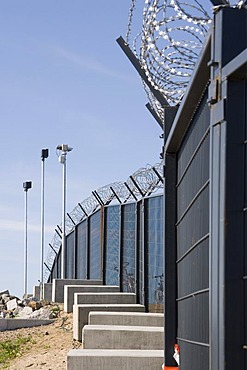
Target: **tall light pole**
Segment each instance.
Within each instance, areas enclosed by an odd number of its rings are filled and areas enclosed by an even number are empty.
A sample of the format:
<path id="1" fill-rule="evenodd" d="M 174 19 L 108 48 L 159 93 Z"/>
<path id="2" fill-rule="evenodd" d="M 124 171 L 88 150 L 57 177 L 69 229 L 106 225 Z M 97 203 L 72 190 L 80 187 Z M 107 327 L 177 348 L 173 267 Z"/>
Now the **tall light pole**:
<path id="1" fill-rule="evenodd" d="M 44 182 L 44 177 L 45 159 L 48 158 L 49 154 L 49 150 L 47 149 L 42 149 L 41 154 L 41 247 L 40 268 L 40 299 L 44 299 L 43 285 L 44 273 Z"/>
<path id="2" fill-rule="evenodd" d="M 74 149 L 70 147 L 66 144 L 61 144 L 63 145 L 58 145 L 56 149 L 59 151 L 59 161 L 63 166 L 63 180 L 62 211 L 62 237 L 61 258 L 61 278 L 65 280 L 65 265 L 66 245 L 66 232 L 65 228 L 66 208 L 66 159 L 67 153 Z"/>
<path id="3" fill-rule="evenodd" d="M 28 242 L 27 233 L 27 194 L 28 190 L 32 188 L 32 182 L 30 181 L 28 181 L 23 183 L 23 187 L 25 194 L 25 234 L 24 253 L 24 297 L 27 297 L 27 265 L 28 249 L 28 245 L 27 240 Z"/>

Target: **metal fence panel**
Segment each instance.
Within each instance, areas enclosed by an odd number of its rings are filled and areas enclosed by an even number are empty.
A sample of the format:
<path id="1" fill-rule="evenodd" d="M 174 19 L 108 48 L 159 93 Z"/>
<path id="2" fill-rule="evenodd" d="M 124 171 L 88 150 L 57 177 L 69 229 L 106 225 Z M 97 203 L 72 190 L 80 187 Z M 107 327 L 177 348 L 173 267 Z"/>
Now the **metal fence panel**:
<path id="1" fill-rule="evenodd" d="M 105 208 L 104 228 L 105 232 L 104 245 L 104 270 L 105 284 L 110 285 L 119 285 L 119 274 L 120 252 L 119 244 L 120 242 L 120 208 L 119 204 L 114 206 L 109 206 Z"/>
<path id="2" fill-rule="evenodd" d="M 86 219 L 79 224 L 78 223 L 77 229 L 77 233 L 76 260 L 76 278 L 81 279 L 86 279 L 87 277 L 87 263 L 88 257 L 87 236 L 87 231 L 88 223 L 87 219 Z"/>
<path id="3" fill-rule="evenodd" d="M 164 261 L 163 252 L 164 254 L 163 241 L 164 215 L 163 208 L 163 197 L 161 196 L 159 197 L 153 197 L 146 199 L 145 204 L 146 211 L 145 212 L 146 218 L 145 227 L 146 227 L 148 264 L 148 307 L 150 312 L 164 312 L 164 272 L 163 259 Z"/>
<path id="4" fill-rule="evenodd" d="M 127 204 L 122 206 L 122 218 L 121 247 L 122 248 L 121 255 L 121 272 L 122 276 L 121 277 L 122 287 L 121 287 L 124 292 L 136 292 L 136 230 L 136 203 L 131 204 Z"/>
<path id="5" fill-rule="evenodd" d="M 89 219 L 89 257 L 90 255 L 89 262 L 89 278 L 92 279 L 100 279 L 101 277 L 101 257 L 102 259 L 101 250 L 101 218 L 100 211 L 97 211 L 97 212 L 90 216 Z"/>
<path id="6" fill-rule="evenodd" d="M 75 231 L 72 231 L 66 238 L 66 257 L 65 270 L 65 274 L 66 278 L 71 279 L 75 278 Z"/>
<path id="7" fill-rule="evenodd" d="M 179 344 L 189 343 L 181 353 L 181 365 L 184 370 L 187 367 L 182 364 L 187 358 L 192 356 L 192 353 L 199 362 L 194 360 L 190 365 L 190 370 L 201 368 L 202 360 L 209 364 L 209 359 L 205 359 L 205 346 L 209 346 L 209 245 L 208 241 L 209 229 L 209 132 L 210 117 L 207 101 L 207 95 L 205 94 L 187 131 L 177 155 L 177 247 L 177 258 L 178 292 L 177 300 L 178 310 L 178 340 Z"/>

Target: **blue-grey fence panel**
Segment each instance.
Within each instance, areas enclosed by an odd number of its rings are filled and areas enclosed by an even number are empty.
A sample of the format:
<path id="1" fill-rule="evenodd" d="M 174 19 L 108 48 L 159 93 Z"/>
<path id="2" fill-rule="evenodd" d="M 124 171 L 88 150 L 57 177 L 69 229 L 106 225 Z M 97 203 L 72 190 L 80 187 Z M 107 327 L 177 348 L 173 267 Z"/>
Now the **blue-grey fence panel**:
<path id="1" fill-rule="evenodd" d="M 105 232 L 104 257 L 105 258 L 104 265 L 105 269 L 104 273 L 105 279 L 105 283 L 108 285 L 119 285 L 119 273 L 120 267 L 119 269 L 120 257 L 120 208 L 119 204 L 114 206 L 110 206 L 105 208 L 104 227 Z"/>
<path id="2" fill-rule="evenodd" d="M 164 221 L 163 200 L 163 196 L 157 196 L 145 200 L 145 216 L 146 218 L 145 223 L 147 240 L 146 242 L 147 248 L 148 262 L 148 306 L 150 312 L 163 312 L 164 308 L 164 262 L 163 264 L 164 256 L 163 239 Z"/>
<path id="3" fill-rule="evenodd" d="M 135 285 L 136 261 L 136 251 L 135 247 L 136 243 L 136 203 L 129 204 L 125 204 L 122 208 L 122 231 L 121 235 L 122 239 L 122 290 L 125 292 L 135 292 L 136 284 Z"/>
<path id="4" fill-rule="evenodd" d="M 137 275 L 137 279 L 138 293 L 137 291 L 138 298 L 138 302 L 142 304 L 146 303 L 145 302 L 145 298 L 144 293 L 145 295 L 144 284 L 144 247 L 143 243 L 144 243 L 143 237 L 144 223 L 144 219 L 143 214 L 144 216 L 143 207 L 143 201 L 137 203 L 137 216 L 138 214 L 137 223 Z"/>
<path id="5" fill-rule="evenodd" d="M 89 256 L 90 254 L 89 263 L 89 278 L 92 279 L 101 279 L 101 269 L 102 271 L 101 262 L 101 257 L 102 259 L 101 252 L 101 211 L 97 211 L 97 212 L 90 216 L 88 220 L 89 222 Z"/>
<path id="6" fill-rule="evenodd" d="M 87 231 L 88 223 L 87 219 L 86 219 L 79 224 L 78 223 L 77 230 L 77 244 L 76 249 L 77 247 L 76 256 L 77 256 L 76 261 L 76 278 L 81 279 L 86 279 L 87 277 L 87 263 L 88 259 L 87 244 Z"/>

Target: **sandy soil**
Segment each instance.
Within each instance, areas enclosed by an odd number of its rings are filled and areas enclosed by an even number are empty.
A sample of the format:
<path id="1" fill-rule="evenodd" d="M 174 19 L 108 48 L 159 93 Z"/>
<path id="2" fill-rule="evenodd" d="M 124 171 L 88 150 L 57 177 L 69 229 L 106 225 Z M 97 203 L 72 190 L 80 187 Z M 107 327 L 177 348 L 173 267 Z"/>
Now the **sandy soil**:
<path id="1" fill-rule="evenodd" d="M 27 345 L 20 357 L 11 361 L 6 369 L 15 370 L 34 369 L 51 370 L 66 369 L 67 354 L 70 349 L 75 348 L 81 348 L 81 343 L 73 340 L 72 331 L 72 314 L 67 314 L 62 311 L 54 323 L 46 326 L 30 328 L 26 328 L 10 331 L 0 332 L 0 342 L 18 337 L 18 336 L 25 337 L 31 336 L 33 343 Z M 0 363 L 0 368 L 4 368 L 1 365 Z"/>

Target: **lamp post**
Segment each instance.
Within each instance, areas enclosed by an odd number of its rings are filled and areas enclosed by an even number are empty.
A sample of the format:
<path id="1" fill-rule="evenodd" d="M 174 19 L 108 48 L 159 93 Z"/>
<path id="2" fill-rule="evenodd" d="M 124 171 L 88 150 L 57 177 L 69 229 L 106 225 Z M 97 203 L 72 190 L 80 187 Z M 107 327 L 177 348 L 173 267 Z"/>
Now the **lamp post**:
<path id="1" fill-rule="evenodd" d="M 62 183 L 63 181 L 62 210 L 62 238 L 61 257 L 61 278 L 65 280 L 65 265 L 66 245 L 66 232 L 65 227 L 66 207 L 66 159 L 67 153 L 74 149 L 70 147 L 66 144 L 61 144 L 63 145 L 58 145 L 56 149 L 60 152 L 59 153 L 58 157 L 59 161 L 63 166 L 63 178 Z"/>
<path id="2" fill-rule="evenodd" d="M 28 181 L 23 183 L 23 187 L 25 194 L 25 234 L 24 253 L 24 297 L 27 297 L 27 261 L 28 254 L 27 231 L 27 194 L 28 190 L 32 188 L 32 182 L 30 181 Z"/>
<path id="3" fill-rule="evenodd" d="M 44 299 L 43 285 L 44 273 L 44 177 L 45 159 L 48 158 L 49 154 L 49 150 L 47 149 L 42 149 L 41 154 L 41 247 L 40 268 L 40 299 Z"/>

